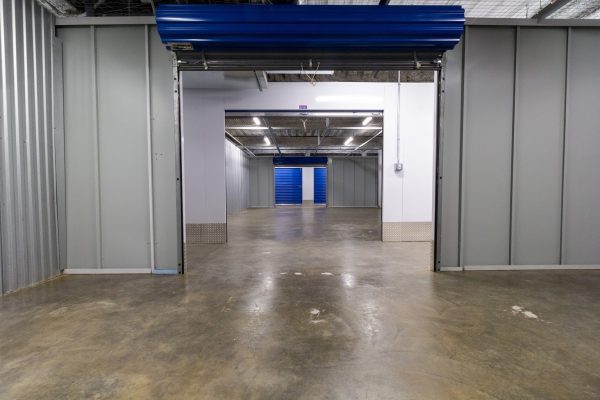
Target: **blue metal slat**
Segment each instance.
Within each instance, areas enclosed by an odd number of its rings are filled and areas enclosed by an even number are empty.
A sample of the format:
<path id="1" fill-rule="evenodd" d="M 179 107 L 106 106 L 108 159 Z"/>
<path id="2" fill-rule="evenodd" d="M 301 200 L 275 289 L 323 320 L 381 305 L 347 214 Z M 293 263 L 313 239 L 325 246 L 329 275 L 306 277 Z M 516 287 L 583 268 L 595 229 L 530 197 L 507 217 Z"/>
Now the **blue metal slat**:
<path id="1" fill-rule="evenodd" d="M 326 204 L 327 168 L 314 168 L 314 204 Z"/>
<path id="2" fill-rule="evenodd" d="M 276 165 L 286 166 L 297 165 L 325 165 L 328 161 L 328 157 L 314 156 L 306 157 L 284 156 L 279 157 L 273 157 L 273 164 Z"/>
<path id="3" fill-rule="evenodd" d="M 302 168 L 275 168 L 274 172 L 275 176 L 275 204 L 302 204 Z"/>
<path id="4" fill-rule="evenodd" d="M 223 4 L 203 5 L 199 4 L 159 5 L 156 13 L 158 29 L 164 44 L 191 44 L 196 51 L 279 51 L 283 50 L 346 51 L 376 52 L 381 51 L 443 51 L 453 48 L 460 39 L 464 28 L 464 10 L 459 6 L 389 6 L 383 7 L 361 6 L 324 6 L 314 5 L 306 6 L 284 5 L 239 5 Z"/>

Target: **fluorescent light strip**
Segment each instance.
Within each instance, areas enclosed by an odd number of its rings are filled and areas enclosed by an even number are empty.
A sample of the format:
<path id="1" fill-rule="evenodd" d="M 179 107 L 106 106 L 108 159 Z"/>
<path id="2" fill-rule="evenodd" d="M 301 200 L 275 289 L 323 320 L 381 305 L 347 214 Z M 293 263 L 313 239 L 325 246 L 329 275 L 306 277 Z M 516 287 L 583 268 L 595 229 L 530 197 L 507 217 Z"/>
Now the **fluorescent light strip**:
<path id="1" fill-rule="evenodd" d="M 363 131 L 376 130 L 381 130 L 383 126 L 353 127 L 337 127 L 331 126 L 327 129 L 332 130 L 359 130 Z M 268 130 L 268 127 L 258 126 L 227 126 L 226 129 L 231 130 Z M 284 130 L 299 129 L 303 129 L 300 127 L 271 127 L 271 129 L 276 130 Z"/>
<path id="2" fill-rule="evenodd" d="M 260 119 L 256 117 L 254 117 L 252 118 L 254 123 L 256 124 L 254 125 L 261 125 Z"/>
<path id="3" fill-rule="evenodd" d="M 269 138 L 265 136 L 264 139 L 265 143 L 270 146 L 271 144 L 271 142 Z"/>
<path id="4" fill-rule="evenodd" d="M 367 117 L 362 121 L 362 125 L 365 126 L 369 124 L 372 120 L 373 119 L 370 115 L 369 117 Z"/>
<path id="5" fill-rule="evenodd" d="M 349 145 L 352 143 L 353 139 L 353 137 L 349 137 L 344 143 L 344 145 L 348 146 Z"/>

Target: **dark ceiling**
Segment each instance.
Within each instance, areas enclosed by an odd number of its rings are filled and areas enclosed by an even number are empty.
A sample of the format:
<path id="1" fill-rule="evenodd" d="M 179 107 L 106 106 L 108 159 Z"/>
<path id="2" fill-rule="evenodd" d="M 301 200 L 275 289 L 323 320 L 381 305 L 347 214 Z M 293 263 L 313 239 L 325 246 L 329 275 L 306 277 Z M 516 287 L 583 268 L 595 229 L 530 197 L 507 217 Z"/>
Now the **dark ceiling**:
<path id="1" fill-rule="evenodd" d="M 153 15 L 153 8 L 158 4 L 208 4 L 231 3 L 276 4 L 342 4 L 346 5 L 357 4 L 379 5 L 383 4 L 396 5 L 422 4 L 463 5 L 467 18 L 534 18 L 543 11 L 552 9 L 545 18 L 552 19 L 600 19 L 600 0 L 566 0 L 562 1 L 550 0 L 432 0 L 428 1 L 400 0 L 37 0 L 59 16 L 148 16 Z"/>
<path id="2" fill-rule="evenodd" d="M 39 2 L 48 6 L 56 13 L 62 16 L 88 16 L 92 17 L 103 16 L 150 16 L 154 15 L 153 8 L 160 4 L 236 4 L 244 3 L 263 4 L 295 4 L 295 1 L 281 0 L 175 0 L 38 0 Z"/>

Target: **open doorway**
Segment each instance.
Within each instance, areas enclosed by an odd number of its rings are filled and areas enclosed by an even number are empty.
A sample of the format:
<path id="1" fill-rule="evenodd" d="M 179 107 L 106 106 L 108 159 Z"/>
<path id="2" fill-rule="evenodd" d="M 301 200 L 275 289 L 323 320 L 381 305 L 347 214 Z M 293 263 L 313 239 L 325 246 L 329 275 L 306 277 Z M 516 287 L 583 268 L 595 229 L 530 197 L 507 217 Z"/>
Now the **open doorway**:
<path id="1" fill-rule="evenodd" d="M 300 239 L 305 241 L 420 242 L 418 253 L 431 260 L 433 239 L 436 102 L 439 87 L 433 71 L 398 72 L 394 71 L 335 71 L 328 78 L 306 79 L 306 70 L 293 79 L 290 74 L 281 74 L 277 79 L 267 72 L 182 71 L 182 121 L 184 141 L 184 172 L 186 244 L 221 243 L 238 243 L 262 240 L 281 242 Z M 299 186 L 293 200 L 276 201 L 276 168 L 324 167 L 326 171 L 325 207 L 303 207 L 305 199 Z M 357 191 L 356 179 L 365 182 L 365 169 L 376 170 L 371 198 Z M 290 160 L 326 156 L 324 164 L 297 165 Z M 231 173 L 225 158 L 234 155 L 243 166 L 238 173 Z M 342 128 L 337 136 L 322 133 L 328 126 Z M 302 177 L 304 173 L 296 172 L 296 185 L 304 187 Z M 228 185 L 240 192 L 240 196 L 228 196 Z M 247 217 L 243 224 L 239 218 L 235 214 Z M 340 182 L 353 182 L 339 188 Z M 257 81 L 257 75 L 267 78 Z M 361 212 L 365 220 L 358 217 Z"/>
<path id="2" fill-rule="evenodd" d="M 316 240 L 381 240 L 381 218 L 383 134 L 383 112 L 379 110 L 277 111 L 243 111 L 227 110 L 225 115 L 227 197 L 227 240 L 248 240 L 252 238 Z M 252 232 L 251 238 L 244 233 Z"/>

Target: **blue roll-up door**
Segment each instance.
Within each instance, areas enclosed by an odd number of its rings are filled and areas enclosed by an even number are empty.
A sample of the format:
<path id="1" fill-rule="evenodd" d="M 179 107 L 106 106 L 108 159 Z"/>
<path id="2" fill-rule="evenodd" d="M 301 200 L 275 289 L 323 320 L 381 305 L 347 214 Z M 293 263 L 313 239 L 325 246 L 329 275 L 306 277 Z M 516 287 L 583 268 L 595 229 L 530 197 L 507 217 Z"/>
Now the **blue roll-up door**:
<path id="1" fill-rule="evenodd" d="M 295 204 L 302 204 L 302 168 L 275 168 L 275 201 L 276 205 Z"/>
<path id="2" fill-rule="evenodd" d="M 464 9 L 460 6 L 387 6 L 383 7 L 334 5 L 291 5 L 191 4 L 159 4 L 156 13 L 158 31 L 163 42 L 174 49 L 187 49 L 199 52 L 222 51 L 277 51 L 286 50 L 349 51 L 373 53 L 390 50 L 408 52 L 425 51 L 445 51 L 453 48 L 459 41 L 464 29 Z"/>
<path id="3" fill-rule="evenodd" d="M 326 192 L 327 172 L 327 168 L 314 168 L 314 204 L 326 204 Z"/>
<path id="4" fill-rule="evenodd" d="M 204 4 L 159 4 L 156 10 L 157 28 L 163 43 L 177 54 L 180 69 L 241 70 L 297 69 L 309 61 L 323 69 L 354 68 L 370 70 L 404 68 L 439 69 L 444 51 L 451 49 L 459 42 L 464 30 L 464 10 L 461 6 L 445 5 L 399 5 L 374 7 L 369 5 L 292 5 Z"/>

